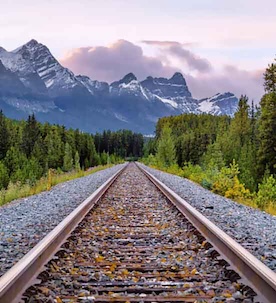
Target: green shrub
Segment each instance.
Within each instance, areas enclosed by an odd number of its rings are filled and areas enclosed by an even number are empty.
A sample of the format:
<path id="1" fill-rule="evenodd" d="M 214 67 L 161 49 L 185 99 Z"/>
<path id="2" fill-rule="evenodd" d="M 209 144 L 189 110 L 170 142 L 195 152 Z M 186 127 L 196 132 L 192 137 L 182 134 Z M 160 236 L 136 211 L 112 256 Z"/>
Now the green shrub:
<path id="1" fill-rule="evenodd" d="M 233 186 L 226 191 L 225 193 L 225 197 L 236 200 L 238 200 L 241 198 L 250 198 L 251 195 L 249 190 L 245 188 L 243 184 L 241 183 L 240 182 L 237 176 L 236 175 L 233 179 Z"/>
<path id="2" fill-rule="evenodd" d="M 176 164 L 171 165 L 170 167 L 166 169 L 167 172 L 175 175 L 181 176 L 183 174 L 183 170 Z"/>
<path id="3" fill-rule="evenodd" d="M 152 154 L 151 154 L 147 157 L 142 159 L 142 162 L 146 165 L 157 167 L 158 165 L 157 166 L 157 161 L 156 157 Z"/>
<path id="4" fill-rule="evenodd" d="M 263 182 L 259 185 L 259 190 L 257 194 L 256 201 L 257 206 L 261 209 L 265 209 L 269 204 L 275 205 L 276 203 L 276 180 L 272 175 L 268 176 L 270 177 L 264 178 Z"/>
<path id="5" fill-rule="evenodd" d="M 189 163 L 185 164 L 182 170 L 183 171 L 182 176 L 183 177 L 187 178 L 197 183 L 201 184 L 202 180 L 207 177 L 206 176 L 206 175 L 202 168 L 198 165 L 193 165 L 192 163 L 188 162 Z"/>
<path id="6" fill-rule="evenodd" d="M 211 189 L 213 185 L 213 183 L 210 179 L 204 178 L 201 182 L 201 186 L 209 190 L 211 190 Z"/>
<path id="7" fill-rule="evenodd" d="M 225 196 L 226 192 L 232 188 L 233 188 L 235 182 L 234 178 L 238 176 L 239 172 L 239 169 L 237 164 L 236 164 L 234 160 L 233 163 L 229 165 L 231 166 L 229 167 L 223 167 L 215 177 L 215 181 L 212 187 L 212 191 L 220 195 Z"/>

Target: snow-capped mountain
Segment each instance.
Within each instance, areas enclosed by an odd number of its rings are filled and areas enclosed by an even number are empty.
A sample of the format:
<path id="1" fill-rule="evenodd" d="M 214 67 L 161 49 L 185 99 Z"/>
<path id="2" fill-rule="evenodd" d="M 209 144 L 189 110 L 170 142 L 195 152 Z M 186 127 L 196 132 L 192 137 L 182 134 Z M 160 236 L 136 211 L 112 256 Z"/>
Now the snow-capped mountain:
<path id="1" fill-rule="evenodd" d="M 8 52 L 2 49 L 0 53 L 0 59 L 5 66 L 7 68 L 13 72 L 17 72 L 20 79 L 26 87 L 33 88 L 41 93 L 48 94 L 51 96 L 58 96 L 62 94 L 68 94 L 76 87 L 84 88 L 82 84 L 78 81 L 73 73 L 68 69 L 61 66 L 51 53 L 47 47 L 35 40 L 32 40 L 11 52 Z"/>
<path id="2" fill-rule="evenodd" d="M 8 51 L 0 46 L 0 106 L 9 117 L 21 118 L 35 111 L 39 120 L 60 123 L 70 127 L 76 127 L 92 132 L 108 128 L 113 129 L 126 128 L 145 133 L 152 133 L 158 118 L 170 115 L 178 115 L 182 113 L 208 113 L 216 115 L 226 114 L 232 116 L 237 108 L 238 100 L 233 94 L 229 93 L 218 94 L 210 98 L 198 100 L 193 97 L 182 74 L 177 72 L 169 79 L 160 77 L 156 78 L 150 76 L 140 82 L 133 73 L 129 73 L 120 80 L 110 84 L 91 79 L 86 76 L 80 75 L 76 76 L 73 72 L 61 65 L 54 57 L 46 46 L 34 40 L 32 40 L 13 51 Z"/>
<path id="3" fill-rule="evenodd" d="M 149 98 L 154 98 L 162 102 L 167 105 L 179 110 L 184 113 L 198 112 L 197 107 L 197 100 L 193 98 L 189 90 L 185 80 L 181 73 L 177 72 L 170 79 L 162 78 L 154 78 L 150 76 L 145 80 L 141 82 L 141 84 L 147 92 L 151 92 Z"/>
<path id="4" fill-rule="evenodd" d="M 225 114 L 231 116 L 235 113 L 238 107 L 238 104 L 237 99 L 234 94 L 230 93 L 231 92 L 227 92 L 222 94 L 220 93 L 217 94 L 212 97 L 199 100 L 198 107 L 199 111 L 203 113 L 206 113 L 216 115 L 220 115 Z"/>

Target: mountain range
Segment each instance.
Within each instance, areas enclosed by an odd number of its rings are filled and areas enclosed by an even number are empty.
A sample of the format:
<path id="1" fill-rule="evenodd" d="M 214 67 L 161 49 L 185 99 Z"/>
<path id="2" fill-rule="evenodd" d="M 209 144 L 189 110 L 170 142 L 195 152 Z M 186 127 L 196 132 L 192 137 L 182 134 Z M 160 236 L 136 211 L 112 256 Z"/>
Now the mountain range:
<path id="1" fill-rule="evenodd" d="M 193 97 L 182 74 L 177 72 L 170 79 L 159 77 L 149 77 L 139 82 L 133 73 L 129 73 L 120 80 L 110 84 L 91 79 L 82 75 L 76 75 L 58 62 L 47 47 L 36 40 L 32 40 L 22 46 L 10 52 L 0 46 L 0 107 L 6 116 L 17 119 L 25 118 L 33 112 L 40 121 L 45 122 L 56 123 L 90 132 L 101 131 L 105 129 L 128 129 L 145 134 L 153 134 L 156 121 L 161 117 L 186 113 L 208 113 L 216 115 L 224 114 L 233 116 L 237 109 L 238 99 L 231 92 L 219 93 L 212 97 L 199 100 Z"/>

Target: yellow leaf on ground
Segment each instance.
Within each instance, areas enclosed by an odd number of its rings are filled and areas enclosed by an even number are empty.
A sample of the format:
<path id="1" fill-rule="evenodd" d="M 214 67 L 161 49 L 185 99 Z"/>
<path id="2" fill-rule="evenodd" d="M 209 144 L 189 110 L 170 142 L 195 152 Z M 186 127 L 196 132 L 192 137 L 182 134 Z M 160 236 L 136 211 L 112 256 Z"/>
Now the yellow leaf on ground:
<path id="1" fill-rule="evenodd" d="M 223 296 L 227 298 L 232 298 L 232 294 L 230 293 L 224 293 Z"/>
<path id="2" fill-rule="evenodd" d="M 129 273 L 130 272 L 126 269 L 124 269 L 120 272 L 124 275 L 128 275 Z"/>
<path id="3" fill-rule="evenodd" d="M 104 261 L 104 257 L 100 255 L 98 255 L 95 259 L 96 262 L 103 262 Z"/>
<path id="4" fill-rule="evenodd" d="M 60 297 L 56 297 L 56 302 L 59 303 L 63 303 L 62 299 Z"/>
<path id="5" fill-rule="evenodd" d="M 115 263 L 111 263 L 113 264 L 110 266 L 110 271 L 113 272 L 114 272 L 117 266 Z"/>

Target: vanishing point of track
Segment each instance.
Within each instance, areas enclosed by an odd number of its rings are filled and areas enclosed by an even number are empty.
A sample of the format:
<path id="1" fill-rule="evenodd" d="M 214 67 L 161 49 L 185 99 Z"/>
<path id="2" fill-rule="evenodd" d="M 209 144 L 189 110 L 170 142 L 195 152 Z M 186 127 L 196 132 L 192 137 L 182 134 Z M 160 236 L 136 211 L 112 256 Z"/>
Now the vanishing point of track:
<path id="1" fill-rule="evenodd" d="M 0 302 L 59 302 L 232 302 L 275 302 L 276 288 L 276 274 L 269 269 L 159 181 L 139 166 L 140 171 L 135 164 L 130 164 L 116 174 L 86 200 L 20 261 L 0 279 Z"/>

